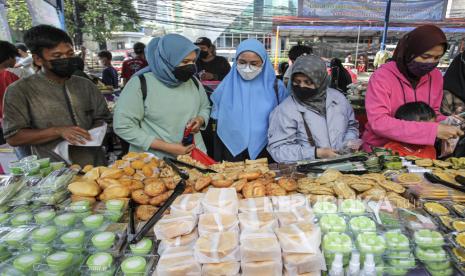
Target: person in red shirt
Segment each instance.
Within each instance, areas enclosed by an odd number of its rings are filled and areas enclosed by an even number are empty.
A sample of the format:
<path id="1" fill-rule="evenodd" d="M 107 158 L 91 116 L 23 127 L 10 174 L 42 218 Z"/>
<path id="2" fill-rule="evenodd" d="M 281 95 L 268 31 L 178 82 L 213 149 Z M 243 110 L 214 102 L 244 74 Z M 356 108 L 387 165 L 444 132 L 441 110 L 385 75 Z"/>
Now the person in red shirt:
<path id="1" fill-rule="evenodd" d="M 3 98 L 7 87 L 11 84 L 16 81 L 20 78 L 12 69 L 16 63 L 16 57 L 19 56 L 17 48 L 12 44 L 6 41 L 0 41 L 0 102 L 3 103 Z M 0 104 L 0 119 L 4 118 L 3 117 L 3 104 Z M 3 136 L 3 130 L 0 139 L 0 144 L 5 144 L 6 142 Z"/>
<path id="2" fill-rule="evenodd" d="M 399 107 L 395 114 L 395 118 L 401 120 L 409 121 L 426 122 L 430 122 L 434 123 L 436 120 L 436 115 L 434 110 L 427 104 L 423 102 L 410 102 Z M 435 147 L 432 145 L 416 145 L 408 144 L 396 141 L 391 141 L 385 144 L 384 148 L 390 149 L 395 153 L 397 153 L 401 156 L 414 156 L 422 158 L 436 159 L 437 153 Z"/>
<path id="3" fill-rule="evenodd" d="M 132 76 L 134 74 L 141 69 L 147 66 L 148 66 L 145 55 L 145 44 L 141 43 L 142 42 L 138 42 L 133 45 L 134 52 L 136 56 L 134 58 L 124 61 L 122 67 L 122 71 L 121 76 L 123 80 L 123 84 L 126 85 L 126 84 Z"/>

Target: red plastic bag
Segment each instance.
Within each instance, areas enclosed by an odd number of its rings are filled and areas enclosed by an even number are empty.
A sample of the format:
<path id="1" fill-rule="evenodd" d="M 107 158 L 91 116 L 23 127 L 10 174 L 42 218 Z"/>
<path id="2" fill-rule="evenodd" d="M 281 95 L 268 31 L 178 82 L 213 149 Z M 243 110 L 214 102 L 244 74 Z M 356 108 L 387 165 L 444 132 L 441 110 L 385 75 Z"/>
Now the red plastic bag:
<path id="1" fill-rule="evenodd" d="M 191 154 L 191 158 L 207 166 L 211 165 L 216 164 L 216 161 L 211 158 L 205 153 L 196 147 L 192 150 Z M 193 138 L 193 134 L 191 137 L 191 130 L 193 130 L 189 127 L 184 130 L 183 141 L 183 145 L 185 140 L 186 141 L 190 141 L 192 138 L 192 143 L 195 147 L 195 139 Z"/>

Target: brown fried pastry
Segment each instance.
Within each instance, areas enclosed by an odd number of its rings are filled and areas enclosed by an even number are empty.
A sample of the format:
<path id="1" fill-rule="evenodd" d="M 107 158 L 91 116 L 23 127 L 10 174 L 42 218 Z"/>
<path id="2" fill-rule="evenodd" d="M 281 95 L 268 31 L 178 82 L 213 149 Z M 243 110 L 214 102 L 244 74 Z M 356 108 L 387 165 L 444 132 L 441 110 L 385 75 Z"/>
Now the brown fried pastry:
<path id="1" fill-rule="evenodd" d="M 371 189 L 366 191 L 360 195 L 363 199 L 380 200 L 384 199 L 386 195 L 386 191 L 384 189 L 377 187 L 375 187 Z"/>
<path id="2" fill-rule="evenodd" d="M 333 188 L 328 186 L 319 185 L 319 186 L 308 187 L 306 190 L 309 194 L 324 195 L 333 195 L 335 194 Z"/>
<path id="3" fill-rule="evenodd" d="M 426 159 L 421 159 L 415 160 L 415 164 L 418 166 L 423 167 L 432 167 L 433 165 L 433 160 L 425 158 Z"/>
<path id="4" fill-rule="evenodd" d="M 173 177 L 171 178 L 163 178 L 161 179 L 164 183 L 167 189 L 170 190 L 174 190 L 176 186 L 179 181 L 175 180 L 177 179 Z"/>
<path id="5" fill-rule="evenodd" d="M 150 205 L 141 205 L 137 207 L 136 212 L 136 217 L 140 220 L 144 221 L 149 220 L 158 209 L 158 208 L 155 207 Z"/>
<path id="6" fill-rule="evenodd" d="M 197 181 L 195 183 L 194 188 L 196 191 L 200 191 L 206 187 L 209 186 L 212 181 L 212 177 L 208 176 L 204 176 L 197 179 Z"/>
<path id="7" fill-rule="evenodd" d="M 233 180 L 223 179 L 225 180 L 212 180 L 211 184 L 215 187 L 218 188 L 225 188 L 229 187 L 233 184 Z"/>
<path id="8" fill-rule="evenodd" d="M 103 200 L 107 200 L 121 198 L 125 198 L 129 196 L 130 192 L 129 188 L 127 187 L 114 185 L 105 189 L 101 195 L 101 199 Z"/>
<path id="9" fill-rule="evenodd" d="M 129 176 L 133 176 L 136 172 L 137 171 L 133 168 L 128 166 L 128 167 L 123 168 L 123 171 L 125 175 Z"/>
<path id="10" fill-rule="evenodd" d="M 141 170 L 144 167 L 145 163 L 143 161 L 139 160 L 134 160 L 136 161 L 132 161 L 130 165 L 133 169 L 137 170 Z"/>
<path id="11" fill-rule="evenodd" d="M 362 176 L 361 175 L 361 179 L 371 180 L 377 183 L 378 182 L 382 181 L 386 179 L 384 176 L 384 175 L 377 173 L 369 173 L 371 174 L 366 174 Z"/>
<path id="12" fill-rule="evenodd" d="M 409 201 L 409 200 L 403 197 L 396 193 L 392 192 L 388 192 L 386 197 L 393 205 L 399 208 L 404 208 L 409 209 L 413 208 L 413 206 Z"/>
<path id="13" fill-rule="evenodd" d="M 246 199 L 247 198 L 261 197 L 266 195 L 266 191 L 265 186 L 262 181 L 253 181 L 245 184 L 242 190 L 242 193 Z"/>
<path id="14" fill-rule="evenodd" d="M 341 177 L 342 177 L 342 173 L 341 173 L 337 170 L 331 169 L 327 169 L 318 179 L 317 177 L 316 182 L 321 183 L 319 184 L 324 184 L 336 181 L 337 180 Z"/>
<path id="15" fill-rule="evenodd" d="M 158 177 L 148 177 L 149 178 L 145 178 L 143 181 L 144 184 L 147 185 L 153 183 L 155 183 L 159 181 Z"/>
<path id="16" fill-rule="evenodd" d="M 423 181 L 422 177 L 416 174 L 410 173 L 403 173 L 398 176 L 397 179 L 398 182 L 404 184 L 418 184 L 422 182 Z"/>
<path id="17" fill-rule="evenodd" d="M 170 197 L 173 192 L 172 190 L 171 190 L 154 197 L 150 199 L 150 205 L 159 206 L 160 206 Z"/>
<path id="18" fill-rule="evenodd" d="M 249 181 L 255 180 L 261 177 L 262 176 L 262 172 L 258 170 L 253 170 L 255 171 L 243 172 L 238 175 L 239 179 L 247 179 Z"/>
<path id="19" fill-rule="evenodd" d="M 244 186 L 247 182 L 247 179 L 242 179 L 235 181 L 231 186 L 231 188 L 235 188 L 237 192 L 241 192 Z"/>
<path id="20" fill-rule="evenodd" d="M 399 194 L 405 192 L 405 187 L 399 184 L 388 180 L 386 180 L 378 182 L 378 185 L 382 187 L 384 189 L 388 191 L 391 191 Z"/>
<path id="21" fill-rule="evenodd" d="M 336 195 L 345 199 L 354 199 L 356 195 L 355 191 L 351 189 L 348 185 L 343 182 L 339 181 L 335 181 L 337 182 L 334 182 L 333 189 Z"/>
<path id="22" fill-rule="evenodd" d="M 150 198 L 147 194 L 145 194 L 144 190 L 140 189 L 138 190 L 136 190 L 131 193 L 131 198 L 137 203 L 142 205 L 146 205 L 149 204 Z"/>
<path id="23" fill-rule="evenodd" d="M 102 189 L 107 189 L 108 187 L 117 185 L 122 186 L 120 182 L 118 180 L 114 179 L 104 178 L 100 178 L 102 179 L 98 179 L 97 182 Z"/>
<path id="24" fill-rule="evenodd" d="M 433 160 L 433 165 L 440 168 L 448 168 L 452 166 L 452 163 L 440 160 Z"/>
<path id="25" fill-rule="evenodd" d="M 87 165 L 83 167 L 81 171 L 84 173 L 86 173 L 93 169 L 95 167 L 92 165 Z"/>
<path id="26" fill-rule="evenodd" d="M 278 185 L 280 186 L 288 192 L 295 191 L 297 190 L 297 183 L 294 179 L 290 178 L 280 178 L 278 181 Z"/>
<path id="27" fill-rule="evenodd" d="M 265 191 L 267 196 L 283 196 L 287 195 L 287 194 L 286 190 L 282 188 L 282 187 L 275 183 L 269 183 L 265 185 Z"/>
<path id="28" fill-rule="evenodd" d="M 350 185 L 351 188 L 358 192 L 364 192 L 374 187 L 375 186 L 371 184 L 364 182 L 366 183 L 355 183 Z"/>
<path id="29" fill-rule="evenodd" d="M 165 185 L 163 181 L 159 180 L 155 181 L 157 182 L 151 182 L 151 183 L 146 185 L 144 189 L 144 191 L 147 195 L 152 196 L 152 197 L 157 196 L 163 193 L 167 190 Z"/>
<path id="30" fill-rule="evenodd" d="M 161 178 L 173 177 L 175 174 L 172 168 L 168 166 L 169 167 L 165 167 L 161 170 L 160 175 Z"/>
<path id="31" fill-rule="evenodd" d="M 123 186 L 126 186 L 127 187 L 131 186 L 133 180 L 131 179 L 133 178 L 127 178 L 123 176 L 122 178 L 118 179 L 119 183 Z"/>
<path id="32" fill-rule="evenodd" d="M 320 195 L 311 194 L 307 195 L 307 197 L 308 200 L 312 205 L 316 203 L 317 202 L 323 201 L 330 202 L 334 202 L 336 201 L 336 197 L 331 195 Z"/>
<path id="33" fill-rule="evenodd" d="M 132 180 L 130 185 L 127 187 L 132 191 L 140 189 L 144 189 L 145 186 L 144 185 L 142 182 L 143 181 L 137 180 Z"/>

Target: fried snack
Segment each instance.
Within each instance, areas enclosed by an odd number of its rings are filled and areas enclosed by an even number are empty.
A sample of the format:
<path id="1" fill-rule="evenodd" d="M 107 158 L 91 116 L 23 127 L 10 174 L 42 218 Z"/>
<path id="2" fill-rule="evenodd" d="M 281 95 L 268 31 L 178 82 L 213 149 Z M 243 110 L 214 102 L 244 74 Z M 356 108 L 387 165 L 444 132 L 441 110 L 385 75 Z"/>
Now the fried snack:
<path id="1" fill-rule="evenodd" d="M 449 216 L 440 216 L 438 217 L 440 221 L 443 225 L 444 226 L 450 230 L 452 229 L 452 223 L 454 220 L 455 219 Z"/>
<path id="2" fill-rule="evenodd" d="M 123 155 L 122 160 L 130 160 L 130 161 L 138 158 L 139 157 L 139 153 L 133 152 L 129 152 L 124 156 Z"/>
<path id="3" fill-rule="evenodd" d="M 382 181 L 384 181 L 386 179 L 384 175 L 377 173 L 372 173 L 368 174 L 361 176 L 361 179 L 371 180 L 375 182 L 376 183 Z"/>
<path id="4" fill-rule="evenodd" d="M 82 181 L 80 182 L 74 182 L 68 185 L 68 190 L 74 195 L 88 197 L 94 197 L 100 194 L 101 190 L 99 186 L 93 181 Z"/>
<path id="5" fill-rule="evenodd" d="M 342 177 L 342 173 L 339 172 L 339 171 L 332 169 L 328 169 L 318 178 L 316 180 L 317 183 L 324 184 L 336 181 L 337 180 L 341 177 Z"/>
<path id="6" fill-rule="evenodd" d="M 223 175 L 225 176 L 225 180 L 237 181 L 239 178 L 239 172 L 230 172 Z"/>
<path id="7" fill-rule="evenodd" d="M 317 202 L 335 202 L 337 198 L 331 195 L 318 195 L 310 194 L 306 196 L 308 200 L 312 205 L 315 204 Z"/>
<path id="8" fill-rule="evenodd" d="M 79 170 L 80 172 L 82 168 L 81 167 L 79 164 L 73 164 L 70 166 L 70 170 L 71 169 L 78 172 Z"/>
<path id="9" fill-rule="evenodd" d="M 131 193 L 131 198 L 137 203 L 142 205 L 146 205 L 149 204 L 150 198 L 147 194 L 144 193 L 144 190 L 140 189 L 138 190 L 136 190 Z"/>
<path id="10" fill-rule="evenodd" d="M 333 188 L 331 184 L 331 187 L 327 186 L 319 185 L 320 186 L 308 187 L 305 191 L 309 194 L 322 195 L 334 195 L 335 193 Z"/>
<path id="11" fill-rule="evenodd" d="M 92 204 L 96 202 L 96 201 L 95 197 L 93 197 L 81 196 L 72 194 L 71 196 L 71 200 L 72 202 L 83 201 L 87 201 L 91 203 L 89 204 Z"/>
<path id="12" fill-rule="evenodd" d="M 375 187 L 371 189 L 370 190 L 366 191 L 360 195 L 363 199 L 369 199 L 378 201 L 383 199 L 386 195 L 386 191 L 384 189 L 377 187 Z"/>
<path id="13" fill-rule="evenodd" d="M 92 169 L 86 173 L 83 177 L 84 179 L 89 180 L 95 181 L 100 177 L 100 173 L 98 168 L 94 168 Z"/>
<path id="14" fill-rule="evenodd" d="M 97 182 L 102 189 L 106 189 L 111 186 L 123 186 L 119 180 L 107 178 L 100 178 L 102 179 L 98 179 Z"/>
<path id="15" fill-rule="evenodd" d="M 453 210 L 461 216 L 463 216 L 465 213 L 465 205 L 457 204 L 453 204 L 452 206 Z"/>
<path id="16" fill-rule="evenodd" d="M 133 179 L 140 180 L 142 181 L 143 180 L 146 178 L 144 174 L 140 171 L 135 171 L 137 172 L 133 175 Z"/>
<path id="17" fill-rule="evenodd" d="M 196 191 L 200 191 L 206 187 L 209 186 L 212 181 L 212 178 L 209 176 L 204 176 L 197 179 L 197 181 L 195 183 L 194 188 Z"/>
<path id="18" fill-rule="evenodd" d="M 422 159 L 416 156 L 405 156 L 404 158 L 409 161 L 415 161 L 420 159 Z"/>
<path id="19" fill-rule="evenodd" d="M 247 182 L 247 179 L 242 179 L 235 181 L 231 186 L 231 188 L 235 188 L 237 192 L 241 192 L 244 186 Z"/>
<path id="20" fill-rule="evenodd" d="M 367 182 L 362 182 L 358 183 L 350 184 L 350 187 L 353 189 L 358 192 L 364 192 L 374 187 L 375 186 L 371 183 Z M 364 181 L 363 179 L 362 181 Z"/>
<path id="21" fill-rule="evenodd" d="M 433 160 L 429 159 L 417 159 L 419 160 L 415 160 L 415 164 L 418 166 L 423 167 L 432 167 L 433 165 Z"/>
<path id="22" fill-rule="evenodd" d="M 252 165 L 259 164 L 268 165 L 268 159 L 266 158 L 259 158 L 261 159 L 249 160 L 250 159 L 245 160 L 245 165 Z"/>
<path id="23" fill-rule="evenodd" d="M 132 180 L 130 185 L 127 187 L 132 191 L 140 189 L 144 189 L 144 185 L 141 181 L 137 180 Z"/>
<path id="24" fill-rule="evenodd" d="M 423 180 L 419 175 L 411 173 L 403 173 L 398 176 L 397 179 L 398 182 L 404 184 L 418 184 L 424 181 Z"/>
<path id="25" fill-rule="evenodd" d="M 142 170 L 143 166 L 144 168 L 145 163 L 141 160 L 134 160 L 136 161 L 132 161 L 130 164 L 131 167 L 136 170 Z"/>
<path id="26" fill-rule="evenodd" d="M 278 185 L 280 186 L 288 192 L 295 191 L 297 190 L 297 183 L 294 179 L 288 178 L 282 178 L 278 180 Z"/>
<path id="27" fill-rule="evenodd" d="M 463 248 L 465 248 L 465 232 L 463 232 L 458 234 L 457 234 L 455 238 L 456 242 Z"/>
<path id="28" fill-rule="evenodd" d="M 123 168 L 124 175 L 131 176 L 133 176 L 136 172 L 136 170 L 131 167 L 127 167 Z"/>
<path id="29" fill-rule="evenodd" d="M 348 185 L 343 182 L 339 181 L 335 181 L 337 182 L 334 182 L 333 189 L 337 196 L 346 199 L 354 199 L 356 195 L 355 191 L 351 189 Z"/>
<path id="30" fill-rule="evenodd" d="M 265 185 L 265 191 L 267 196 L 283 196 L 287 195 L 287 194 L 286 190 L 282 188 L 282 187 L 275 183 L 269 183 Z"/>
<path id="31" fill-rule="evenodd" d="M 192 185 L 186 185 L 186 187 L 183 193 L 184 194 L 188 194 L 195 193 L 195 191 Z"/>
<path id="32" fill-rule="evenodd" d="M 101 199 L 106 201 L 107 200 L 121 198 L 125 198 L 129 196 L 130 192 L 130 191 L 128 187 L 120 186 L 113 185 L 115 186 L 111 186 L 106 189 L 105 189 L 101 195 Z"/>
<path id="33" fill-rule="evenodd" d="M 213 187 L 214 186 L 210 185 L 206 187 L 199 191 L 199 192 L 203 193 L 207 193 L 209 189 Z"/>
<path id="34" fill-rule="evenodd" d="M 175 174 L 172 168 L 168 166 L 169 167 L 165 167 L 161 170 L 160 177 L 163 178 L 171 177 L 175 176 Z"/>
<path id="35" fill-rule="evenodd" d="M 152 205 L 159 206 L 160 206 L 170 197 L 173 192 L 174 191 L 168 191 L 152 198 L 149 203 Z"/>
<path id="36" fill-rule="evenodd" d="M 452 166 L 452 163 L 444 161 L 438 160 L 433 160 L 434 167 L 435 166 L 441 168 L 448 168 Z"/>
<path id="37" fill-rule="evenodd" d="M 253 171 L 245 172 L 239 174 L 238 177 L 240 179 L 247 179 L 249 181 L 255 180 L 261 177 L 262 174 L 261 171 L 257 170 Z"/>
<path id="38" fill-rule="evenodd" d="M 321 184 L 314 181 L 316 180 L 306 177 L 304 177 L 297 180 L 297 184 L 298 188 L 300 186 L 312 186 Z"/>
<path id="39" fill-rule="evenodd" d="M 425 209 L 425 210 L 429 212 L 430 214 L 442 216 L 443 215 L 448 215 L 450 214 L 448 209 L 441 204 L 440 203 L 432 202 L 427 202 L 423 205 Z"/>
<path id="40" fill-rule="evenodd" d="M 142 172 L 146 177 L 150 177 L 154 175 L 154 171 L 152 167 L 148 165 L 144 165 L 142 168 Z"/>
<path id="41" fill-rule="evenodd" d="M 465 231 L 465 221 L 461 220 L 456 220 L 452 222 L 452 227 L 455 231 L 460 232 L 461 232 Z"/>
<path id="42" fill-rule="evenodd" d="M 389 192 L 386 196 L 387 200 L 391 202 L 390 203 L 399 208 L 404 208 L 409 209 L 413 208 L 413 206 L 409 201 L 409 200 L 403 197 L 398 194 L 393 192 Z"/>
<path id="43" fill-rule="evenodd" d="M 92 165 L 86 165 L 82 170 L 82 172 L 86 173 L 93 169 L 95 167 Z"/>
<path id="44" fill-rule="evenodd" d="M 160 165 L 160 161 L 158 159 L 154 158 L 153 157 L 147 165 L 151 167 L 153 169 L 155 169 L 159 167 Z"/>
<path id="45" fill-rule="evenodd" d="M 143 181 L 143 184 L 146 185 L 153 183 L 155 183 L 159 181 L 160 179 L 157 177 L 147 177 L 149 178 L 145 178 Z"/>
<path id="46" fill-rule="evenodd" d="M 350 186 L 353 184 L 367 181 L 371 181 L 370 180 L 362 179 L 361 177 L 354 175 L 344 175 L 338 180 L 345 183 Z"/>
<path id="47" fill-rule="evenodd" d="M 107 169 L 101 173 L 100 178 L 118 179 L 122 177 L 124 174 L 123 170 L 119 169 Z"/>
<path id="48" fill-rule="evenodd" d="M 155 207 L 150 205 L 139 205 L 136 210 L 136 217 L 140 220 L 145 221 L 150 219 L 155 213 L 155 212 L 159 209 Z"/>
<path id="49" fill-rule="evenodd" d="M 123 177 L 117 180 L 118 181 L 120 185 L 128 187 L 132 184 L 133 179 L 127 176 L 123 176 Z"/>
<path id="50" fill-rule="evenodd" d="M 265 186 L 262 181 L 252 181 L 254 182 L 249 182 L 245 184 L 242 190 L 242 193 L 246 199 L 247 198 L 261 197 L 266 195 L 266 191 Z"/>
<path id="51" fill-rule="evenodd" d="M 405 192 L 405 187 L 399 184 L 388 180 L 386 180 L 378 182 L 379 186 L 388 191 L 391 191 L 400 194 L 404 192 Z"/>
<path id="52" fill-rule="evenodd" d="M 163 181 L 159 180 L 158 180 L 145 185 L 144 192 L 148 195 L 154 197 L 159 195 L 163 193 L 167 190 L 165 185 Z"/>
<path id="53" fill-rule="evenodd" d="M 211 184 L 215 187 L 218 188 L 225 188 L 229 187 L 233 184 L 233 180 L 229 180 L 226 179 L 222 180 L 212 180 Z"/>
<path id="54" fill-rule="evenodd" d="M 170 190 L 174 190 L 177 185 L 177 183 L 180 181 L 176 178 L 165 178 L 161 179 L 164 183 L 167 189 Z"/>
<path id="55" fill-rule="evenodd" d="M 465 250 L 460 248 L 453 248 L 452 250 L 456 258 L 461 262 L 465 262 Z"/>
<path id="56" fill-rule="evenodd" d="M 458 185 L 458 184 L 455 179 L 453 175 L 448 173 L 440 172 L 435 172 L 434 175 L 435 175 L 441 179 L 450 183 Z"/>

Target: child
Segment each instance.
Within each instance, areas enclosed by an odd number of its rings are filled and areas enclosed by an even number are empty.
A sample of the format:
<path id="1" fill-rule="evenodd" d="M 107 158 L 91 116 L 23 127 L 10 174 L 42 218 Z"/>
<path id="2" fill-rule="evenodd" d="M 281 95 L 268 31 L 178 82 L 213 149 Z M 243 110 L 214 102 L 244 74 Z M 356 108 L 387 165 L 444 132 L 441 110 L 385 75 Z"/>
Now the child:
<path id="1" fill-rule="evenodd" d="M 99 51 L 98 55 L 100 62 L 105 68 L 102 73 L 102 81 L 105 85 L 110 86 L 111 86 L 116 89 L 117 89 L 119 85 L 118 80 L 118 75 L 117 70 L 113 67 L 111 63 L 112 61 L 112 56 L 111 52 L 105 50 L 100 52 Z"/>
<path id="2" fill-rule="evenodd" d="M 395 118 L 401 120 L 409 121 L 426 122 L 435 122 L 436 115 L 433 109 L 427 104 L 423 102 L 410 102 L 399 107 L 395 114 Z M 436 159 L 436 150 L 434 146 L 418 145 L 407 144 L 395 141 L 392 141 L 385 144 L 384 148 L 389 149 L 401 156 L 414 156 L 422 158 Z"/>

